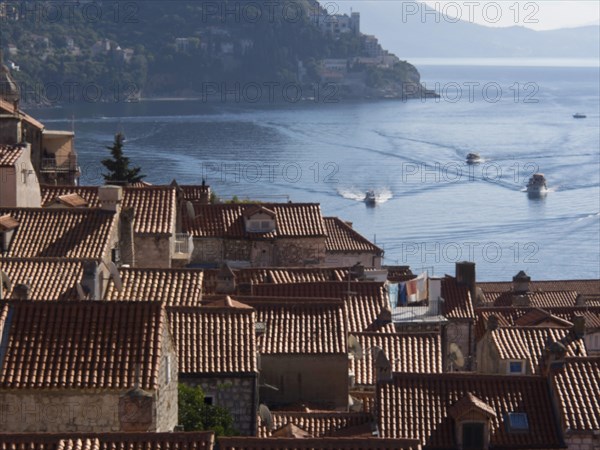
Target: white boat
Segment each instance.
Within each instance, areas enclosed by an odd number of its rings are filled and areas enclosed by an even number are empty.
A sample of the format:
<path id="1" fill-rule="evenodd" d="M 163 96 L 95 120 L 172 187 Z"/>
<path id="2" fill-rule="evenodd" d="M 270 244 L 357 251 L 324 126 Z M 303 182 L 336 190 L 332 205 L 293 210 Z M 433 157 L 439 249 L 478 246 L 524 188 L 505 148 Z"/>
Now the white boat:
<path id="1" fill-rule="evenodd" d="M 368 205 L 375 205 L 376 201 L 376 195 L 374 191 L 372 190 L 368 190 L 365 195 L 364 202 Z"/>
<path id="2" fill-rule="evenodd" d="M 585 114 L 579 113 L 577 113 L 573 115 L 573 118 L 578 119 L 583 119 L 587 117 Z"/>
<path id="3" fill-rule="evenodd" d="M 532 175 L 527 184 L 526 189 L 529 194 L 539 194 L 546 193 L 548 189 L 547 190 L 546 180 L 543 173 L 537 173 Z"/>
<path id="4" fill-rule="evenodd" d="M 482 161 L 480 160 L 482 159 L 479 153 L 469 153 L 466 158 L 466 162 L 469 164 L 477 164 Z"/>

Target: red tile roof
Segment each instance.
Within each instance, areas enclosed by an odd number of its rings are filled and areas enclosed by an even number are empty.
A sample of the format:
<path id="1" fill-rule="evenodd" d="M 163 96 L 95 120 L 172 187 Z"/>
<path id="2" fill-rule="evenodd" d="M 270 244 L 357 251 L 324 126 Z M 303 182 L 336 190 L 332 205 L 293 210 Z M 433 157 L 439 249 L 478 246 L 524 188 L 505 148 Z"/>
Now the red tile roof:
<path id="1" fill-rule="evenodd" d="M 0 209 L 0 215 L 8 214 L 18 221 L 19 225 L 14 234 L 9 251 L 5 256 L 24 258 L 53 258 L 57 257 L 91 259 L 101 259 L 108 253 L 111 236 L 116 229 L 118 218 L 116 214 L 103 211 L 87 209 L 60 209 L 20 208 L 8 209 Z"/>
<path id="2" fill-rule="evenodd" d="M 312 283 L 266 284 L 254 286 L 253 291 L 255 295 L 284 297 L 305 297 L 338 298 L 345 302 L 348 319 L 348 332 L 373 331 L 384 331 L 393 332 L 394 328 L 390 321 L 383 321 L 377 320 L 382 311 L 389 313 L 389 306 L 388 296 L 383 283 L 377 282 L 324 282 Z"/>
<path id="3" fill-rule="evenodd" d="M 14 166 L 18 159 L 22 156 L 23 152 L 23 148 L 16 146 L 10 146 L 0 145 L 0 167 L 10 167 Z"/>
<path id="4" fill-rule="evenodd" d="M 265 330 L 258 338 L 258 349 L 262 354 L 348 354 L 347 341 L 346 317 L 344 309 L 344 304 L 341 300 L 333 298 L 293 298 L 271 297 L 248 297 L 236 296 L 237 300 L 256 309 L 257 313 L 257 322 L 265 324 Z"/>
<path id="5" fill-rule="evenodd" d="M 439 334 L 427 333 L 384 333 L 370 332 L 368 333 L 353 333 L 352 335 L 357 339 L 363 350 L 363 357 L 351 359 L 351 367 L 355 375 L 355 384 L 360 385 L 371 385 L 375 384 L 373 363 L 374 357 L 372 350 L 375 346 L 381 348 L 392 366 L 393 371 L 398 372 L 439 373 L 443 371 L 441 338 Z"/>
<path id="6" fill-rule="evenodd" d="M 243 437 L 222 437 L 218 439 L 221 450 L 358 450 L 416 450 L 420 449 L 419 442 L 415 440 L 399 439 L 368 438 L 364 437 L 358 438 L 354 437 L 348 438 L 283 438 L 279 437 L 265 438 Z"/>
<path id="7" fill-rule="evenodd" d="M 600 295 L 600 280 L 596 279 L 590 279 L 588 280 L 562 280 L 530 281 L 530 290 L 533 292 L 556 291 L 575 291 L 579 294 L 584 295 Z M 513 282 L 478 282 L 477 286 L 481 288 L 485 293 L 490 292 L 505 292 L 512 291 L 513 287 Z"/>
<path id="8" fill-rule="evenodd" d="M 170 234 L 174 233 L 176 210 L 176 189 L 171 186 L 148 186 L 144 187 L 124 187 L 122 208 L 134 208 L 135 216 L 133 223 L 135 233 L 142 234 Z M 46 205 L 51 203 L 61 196 L 76 194 L 87 202 L 89 207 L 97 208 L 101 205 L 98 196 L 98 187 L 88 186 L 60 186 L 42 185 L 42 204 Z"/>
<path id="9" fill-rule="evenodd" d="M 77 282 L 81 281 L 83 270 L 83 260 L 69 259 L 38 259 L 0 258 L 0 269 L 9 276 L 12 286 L 11 290 L 6 289 L 5 286 L 1 286 L 3 299 L 11 299 L 16 285 L 26 283 L 29 287 L 29 299 L 34 300 L 75 300 L 79 298 L 75 287 Z"/>
<path id="10" fill-rule="evenodd" d="M 379 434 L 384 437 L 405 437 L 419 439 L 426 448 L 456 448 L 455 423 L 448 410 L 467 395 L 472 394 L 489 406 L 497 416 L 491 419 L 490 432 L 490 448 L 561 448 L 560 434 L 557 429 L 547 383 L 544 377 L 494 376 L 467 373 L 455 374 L 394 374 L 392 381 L 378 384 L 377 395 L 380 410 L 379 419 Z M 529 432 L 511 433 L 506 424 L 506 415 L 510 412 L 527 413 Z"/>
<path id="11" fill-rule="evenodd" d="M 361 426 L 370 424 L 373 420 L 371 415 L 366 413 L 345 412 L 331 411 L 272 411 L 273 427 L 273 431 L 288 424 L 293 424 L 297 426 L 315 437 L 338 436 L 346 431 L 354 429 Z M 259 416 L 258 421 L 258 437 L 271 437 L 273 433 L 266 428 Z"/>
<path id="12" fill-rule="evenodd" d="M 575 306 L 578 293 L 575 291 L 538 291 L 528 293 L 529 305 L 533 307 L 543 308 L 554 307 L 562 307 Z M 513 305 L 514 296 L 513 292 L 508 291 L 504 292 L 488 292 L 485 292 L 485 300 L 484 305 L 478 305 L 482 307 L 489 306 L 509 306 Z"/>
<path id="13" fill-rule="evenodd" d="M 131 450 L 213 450 L 214 436 L 213 432 L 169 432 L 167 433 L 75 433 L 53 434 L 45 433 L 25 434 L 0 433 L 0 450 Z"/>
<path id="14" fill-rule="evenodd" d="M 500 327 L 495 330 L 490 332 L 490 336 L 498 351 L 500 359 L 523 360 L 528 360 L 531 365 L 531 369 L 532 373 L 539 373 L 544 349 L 554 342 L 559 341 L 564 338 L 570 333 L 570 329 L 558 328 L 532 327 Z M 583 340 L 577 340 L 566 346 L 567 350 L 567 356 L 577 356 L 575 355 L 587 356 L 586 350 Z"/>
<path id="15" fill-rule="evenodd" d="M 346 252 L 356 253 L 361 252 L 373 253 L 379 255 L 383 255 L 383 250 L 377 246 L 373 244 L 367 239 L 357 232 L 345 222 L 336 217 L 325 217 L 324 219 L 327 230 L 326 251 L 331 253 Z"/>
<path id="16" fill-rule="evenodd" d="M 32 117 L 20 110 L 15 111 L 15 107 L 12 103 L 0 98 L 0 110 L 4 110 L 7 114 L 12 114 L 16 117 L 30 124 L 41 131 L 45 128 L 44 125 Z"/>
<path id="17" fill-rule="evenodd" d="M 588 358 L 567 358 L 564 366 L 552 373 L 551 380 L 557 397 L 563 428 L 570 432 L 589 431 L 599 432 L 600 425 L 600 357 Z"/>
<path id="18" fill-rule="evenodd" d="M 196 216 L 191 218 L 184 214 L 183 223 L 184 230 L 195 237 L 214 237 L 239 239 L 252 238 L 297 237 L 326 237 L 326 231 L 319 204 L 286 203 L 274 204 L 261 205 L 275 212 L 276 216 L 276 230 L 268 233 L 247 233 L 245 229 L 244 216 L 245 211 L 256 206 L 251 204 L 229 204 L 207 205 L 195 203 L 194 208 Z"/>
<path id="19" fill-rule="evenodd" d="M 219 308 L 198 307 L 194 308 L 184 307 L 170 307 L 168 311 L 170 324 L 176 347 L 178 351 L 179 371 L 185 374 L 244 373 L 253 373 L 257 371 L 256 355 L 257 349 L 255 334 L 256 313 L 253 309 L 233 308 L 226 310 Z"/>
<path id="20" fill-rule="evenodd" d="M 8 231 L 13 230 L 18 227 L 19 223 L 16 219 L 15 219 L 10 215 L 6 214 L 1 216 L 0 217 L 0 230 L 4 232 Z"/>
<path id="21" fill-rule="evenodd" d="M 202 299 L 202 288 L 203 272 L 195 269 L 153 269 L 131 268 L 119 268 L 123 289 L 119 292 L 112 281 L 110 282 L 105 296 L 105 300 L 115 300 L 162 301 L 168 305 L 187 306 L 200 306 Z"/>
<path id="22" fill-rule="evenodd" d="M 4 307 L 10 311 L 3 325 L 2 345 L 6 350 L 0 369 L 0 387 L 14 389 L 50 388 L 59 389 L 126 389 L 133 388 L 138 380 L 142 389 L 155 389 L 158 384 L 158 376 L 163 330 L 167 315 L 159 302 L 93 302 L 89 301 L 47 302 L 14 301 L 5 303 Z M 136 379 L 136 363 L 139 363 L 139 380 Z"/>
<path id="23" fill-rule="evenodd" d="M 190 201 L 197 201 L 201 200 L 203 196 L 210 195 L 210 187 L 207 185 L 181 185 L 178 187 L 182 189 L 184 199 Z"/>
<path id="24" fill-rule="evenodd" d="M 475 320 L 475 315 L 472 300 L 467 286 L 458 284 L 454 277 L 447 276 L 442 279 L 442 290 L 441 295 L 444 300 L 442 308 L 442 312 L 445 317 L 449 319 L 456 319 Z"/>

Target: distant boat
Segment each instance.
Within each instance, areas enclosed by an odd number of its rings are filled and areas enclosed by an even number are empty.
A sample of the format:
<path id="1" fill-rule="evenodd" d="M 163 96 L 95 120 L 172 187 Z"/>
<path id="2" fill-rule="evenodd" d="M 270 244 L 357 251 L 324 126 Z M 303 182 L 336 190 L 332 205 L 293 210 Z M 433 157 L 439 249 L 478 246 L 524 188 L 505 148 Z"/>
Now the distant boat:
<path id="1" fill-rule="evenodd" d="M 374 206 L 376 203 L 376 195 L 374 191 L 372 190 L 368 190 L 365 195 L 364 201 L 367 205 L 372 206 Z"/>
<path id="2" fill-rule="evenodd" d="M 585 114 L 577 113 L 573 115 L 573 118 L 578 119 L 583 119 L 587 117 Z"/>
<path id="3" fill-rule="evenodd" d="M 467 165 L 468 164 L 476 164 L 480 163 L 482 158 L 481 157 L 479 154 L 480 153 L 469 153 L 466 158 Z"/>
<path id="4" fill-rule="evenodd" d="M 539 195 L 547 192 L 546 180 L 543 173 L 537 173 L 532 175 L 527 184 L 526 188 L 528 194 Z"/>

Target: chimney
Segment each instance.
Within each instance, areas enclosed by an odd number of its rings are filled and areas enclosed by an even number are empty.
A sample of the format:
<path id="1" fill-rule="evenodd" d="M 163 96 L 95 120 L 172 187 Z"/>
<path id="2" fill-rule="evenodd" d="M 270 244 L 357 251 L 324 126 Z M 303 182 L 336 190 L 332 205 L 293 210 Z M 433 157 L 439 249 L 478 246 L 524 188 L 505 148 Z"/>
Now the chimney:
<path id="1" fill-rule="evenodd" d="M 85 292 L 87 293 L 90 300 L 101 300 L 102 295 L 101 288 L 101 274 L 100 267 L 98 263 L 93 261 L 85 261 L 83 264 L 83 275 L 82 279 L 81 284 Z"/>
<path id="2" fill-rule="evenodd" d="M 30 290 L 30 286 L 27 284 L 18 284 L 14 286 L 14 287 L 12 296 L 14 300 L 29 300 Z"/>
<path id="3" fill-rule="evenodd" d="M 521 294 L 514 294 L 512 298 L 512 306 L 517 307 L 526 307 L 531 306 L 529 297 L 526 292 Z"/>
<path id="4" fill-rule="evenodd" d="M 202 179 L 202 182 L 200 196 L 200 204 L 201 204 L 205 205 L 210 203 L 211 191 L 210 186 L 207 185 L 205 179 Z"/>
<path id="5" fill-rule="evenodd" d="M 227 264 L 223 264 L 217 275 L 216 290 L 216 294 L 225 294 L 234 293 L 236 290 L 236 277 L 233 271 Z"/>
<path id="6" fill-rule="evenodd" d="M 455 266 L 455 277 L 458 284 L 459 285 L 468 287 L 470 293 L 472 304 L 477 304 L 476 271 L 474 262 L 466 261 L 457 262 Z"/>
<path id="7" fill-rule="evenodd" d="M 355 265 L 350 268 L 350 273 L 351 277 L 359 280 L 363 280 L 365 276 L 365 267 L 359 262 L 358 261 Z"/>
<path id="8" fill-rule="evenodd" d="M 524 271 L 520 271 L 518 274 L 513 277 L 513 292 L 516 294 L 524 294 L 530 291 L 530 283 L 531 279 Z"/>
<path id="9" fill-rule="evenodd" d="M 123 190 L 120 186 L 107 185 L 98 187 L 98 195 L 101 209 L 105 211 L 120 213 L 123 197 Z"/>
<path id="10" fill-rule="evenodd" d="M 497 329 L 499 325 L 498 320 L 498 318 L 494 315 L 490 315 L 487 320 L 486 329 L 488 331 L 493 331 Z"/>
<path id="11" fill-rule="evenodd" d="M 439 278 L 434 278 L 430 277 L 428 280 L 428 291 L 429 295 L 428 300 L 428 315 L 439 315 L 441 311 L 440 304 L 442 299 L 441 296 L 442 280 Z"/>
<path id="12" fill-rule="evenodd" d="M 572 330 L 574 335 L 575 335 L 576 339 L 580 339 L 584 337 L 585 336 L 586 324 L 585 318 L 584 316 L 576 315 L 578 316 L 574 316 L 572 320 L 573 324 Z"/>
<path id="13" fill-rule="evenodd" d="M 565 345 L 558 341 L 552 343 L 547 347 L 543 350 L 542 367 L 544 375 L 549 376 L 551 369 L 557 369 L 561 368 L 564 364 L 564 359 L 567 352 Z"/>
<path id="14" fill-rule="evenodd" d="M 124 208 L 120 214 L 119 240 L 120 258 L 120 264 L 124 264 L 132 266 L 135 266 L 135 255 L 133 222 L 135 217 L 135 213 L 133 208 Z"/>

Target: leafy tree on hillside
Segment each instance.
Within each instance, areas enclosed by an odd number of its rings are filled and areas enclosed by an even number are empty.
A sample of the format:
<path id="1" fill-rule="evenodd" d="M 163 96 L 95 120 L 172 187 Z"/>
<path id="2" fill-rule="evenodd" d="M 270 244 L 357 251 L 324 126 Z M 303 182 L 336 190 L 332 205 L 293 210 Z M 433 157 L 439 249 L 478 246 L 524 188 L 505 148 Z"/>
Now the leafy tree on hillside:
<path id="1" fill-rule="evenodd" d="M 123 151 L 124 135 L 118 132 L 115 136 L 115 140 L 113 146 L 106 148 L 111 151 L 112 159 L 106 159 L 102 160 L 102 164 L 110 171 L 106 174 L 103 174 L 106 184 L 120 185 L 124 186 L 138 182 L 139 182 L 146 176 L 140 174 L 141 168 L 139 167 L 129 168 L 129 158 L 125 157 Z"/>
<path id="2" fill-rule="evenodd" d="M 179 384 L 178 391 L 178 421 L 180 426 L 182 426 L 184 431 L 201 431 L 210 430 L 214 431 L 217 436 L 230 436 L 236 434 L 233 425 L 233 420 L 229 412 L 225 409 L 221 407 L 205 403 L 204 397 L 204 393 L 201 387 L 191 387 L 184 384 Z"/>

